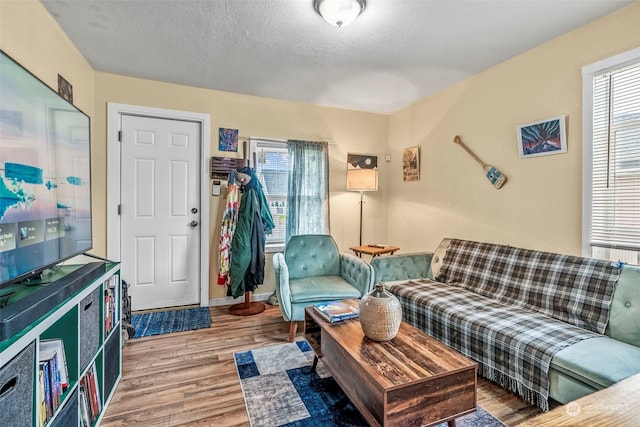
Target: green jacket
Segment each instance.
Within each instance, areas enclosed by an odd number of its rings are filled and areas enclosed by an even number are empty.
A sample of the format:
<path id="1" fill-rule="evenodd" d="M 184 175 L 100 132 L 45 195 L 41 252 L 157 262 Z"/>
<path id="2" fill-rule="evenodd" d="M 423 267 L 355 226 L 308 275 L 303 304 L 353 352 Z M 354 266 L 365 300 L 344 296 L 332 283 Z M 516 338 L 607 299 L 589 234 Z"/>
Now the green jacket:
<path id="1" fill-rule="evenodd" d="M 264 282 L 265 248 L 265 236 L 271 233 L 275 225 L 260 183 L 254 171 L 239 170 L 252 176 L 251 180 L 245 185 L 239 208 L 238 221 L 231 243 L 230 294 L 235 298 L 242 296 L 246 291 L 254 291 L 256 287 Z"/>

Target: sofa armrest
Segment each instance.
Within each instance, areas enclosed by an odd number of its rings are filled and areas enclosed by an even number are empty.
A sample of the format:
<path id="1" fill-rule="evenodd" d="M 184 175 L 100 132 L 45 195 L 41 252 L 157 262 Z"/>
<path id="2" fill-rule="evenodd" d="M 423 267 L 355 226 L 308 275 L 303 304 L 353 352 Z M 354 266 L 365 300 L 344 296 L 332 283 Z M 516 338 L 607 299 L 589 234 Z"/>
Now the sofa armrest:
<path id="1" fill-rule="evenodd" d="M 289 285 L 289 273 L 283 253 L 276 253 L 273 257 L 273 267 L 275 275 L 275 288 L 279 306 L 285 321 L 290 321 L 292 317 L 291 292 Z"/>
<path id="2" fill-rule="evenodd" d="M 339 253 L 340 263 L 340 276 L 347 281 L 353 286 L 359 290 L 362 296 L 371 291 L 373 287 L 374 272 L 372 266 L 360 258 L 348 253 Z"/>
<path id="3" fill-rule="evenodd" d="M 635 265 L 625 264 L 622 268 L 618 281 L 615 288 L 610 307 L 609 320 L 606 332 L 604 333 L 612 338 L 635 346 L 640 348 L 640 266 Z"/>
<path id="4" fill-rule="evenodd" d="M 375 257 L 371 262 L 374 272 L 374 283 L 407 279 L 432 278 L 431 268 L 432 252 L 420 252 L 422 253 L 405 254 L 386 256 Z"/>

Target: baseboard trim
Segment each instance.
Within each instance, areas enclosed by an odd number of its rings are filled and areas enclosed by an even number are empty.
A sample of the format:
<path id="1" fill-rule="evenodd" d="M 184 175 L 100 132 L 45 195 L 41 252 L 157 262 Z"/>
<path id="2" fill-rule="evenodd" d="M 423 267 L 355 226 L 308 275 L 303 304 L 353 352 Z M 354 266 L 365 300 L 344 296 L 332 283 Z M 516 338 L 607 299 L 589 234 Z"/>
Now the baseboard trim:
<path id="1" fill-rule="evenodd" d="M 217 306 L 230 305 L 244 302 L 244 296 L 236 298 L 230 297 L 219 298 L 209 299 L 209 306 Z M 261 293 L 259 294 L 252 294 L 252 301 L 266 301 L 273 293 Z"/>

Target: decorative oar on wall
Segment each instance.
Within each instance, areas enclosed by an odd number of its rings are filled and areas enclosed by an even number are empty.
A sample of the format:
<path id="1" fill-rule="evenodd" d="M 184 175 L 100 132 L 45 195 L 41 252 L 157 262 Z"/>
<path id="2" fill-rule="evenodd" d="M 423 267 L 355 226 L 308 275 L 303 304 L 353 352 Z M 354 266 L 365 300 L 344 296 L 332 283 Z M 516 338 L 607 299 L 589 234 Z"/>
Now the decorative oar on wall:
<path id="1" fill-rule="evenodd" d="M 507 177 L 494 167 L 491 165 L 485 163 L 474 153 L 464 144 L 457 134 L 454 138 L 454 142 L 459 145 L 472 157 L 482 166 L 487 178 L 492 184 L 496 189 L 500 189 L 507 181 Z"/>

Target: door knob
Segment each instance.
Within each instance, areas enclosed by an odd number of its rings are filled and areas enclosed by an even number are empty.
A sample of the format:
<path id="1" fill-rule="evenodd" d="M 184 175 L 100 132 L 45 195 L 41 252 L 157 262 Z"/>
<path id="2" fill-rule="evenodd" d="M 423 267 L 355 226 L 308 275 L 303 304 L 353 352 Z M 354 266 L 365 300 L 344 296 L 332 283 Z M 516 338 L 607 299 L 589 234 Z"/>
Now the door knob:
<path id="1" fill-rule="evenodd" d="M 194 220 L 192 222 L 191 220 L 190 226 L 193 228 L 197 226 L 198 224 L 198 222 Z"/>

